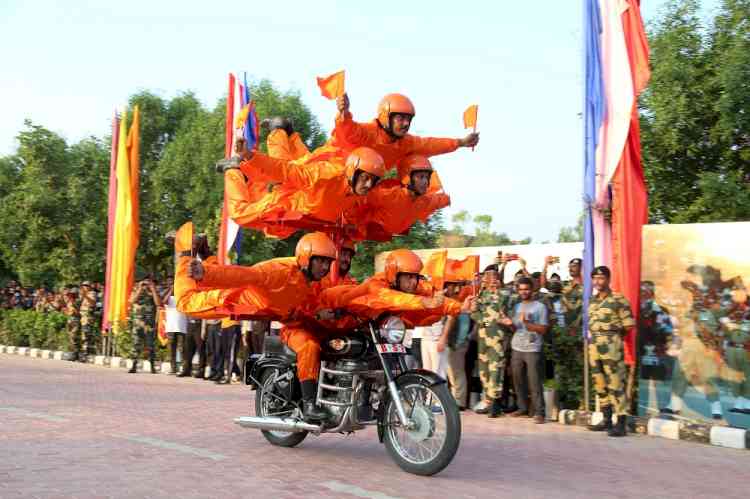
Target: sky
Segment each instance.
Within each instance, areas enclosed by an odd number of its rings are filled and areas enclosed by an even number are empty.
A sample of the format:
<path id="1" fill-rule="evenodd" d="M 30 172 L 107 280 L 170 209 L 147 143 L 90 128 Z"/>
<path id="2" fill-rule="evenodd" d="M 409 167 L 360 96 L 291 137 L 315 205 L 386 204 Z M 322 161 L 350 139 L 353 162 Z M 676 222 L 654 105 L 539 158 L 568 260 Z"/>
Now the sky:
<path id="1" fill-rule="evenodd" d="M 238 2 L 216 1 L 33 1 L 4 0 L 0 5 L 0 43 L 3 65 L 0 75 L 0 155 L 12 154 L 17 146 L 15 138 L 27 119 L 57 132 L 71 143 L 90 135 L 107 136 L 113 111 L 125 105 L 129 96 L 140 90 L 152 90 L 166 99 L 189 90 L 211 108 L 225 92 L 227 73 L 247 71 L 249 79 L 269 78 L 281 90 L 296 89 L 329 133 L 333 125 L 336 104 L 321 97 L 314 78 L 345 69 L 352 113 L 358 122 L 374 119 L 378 102 L 385 93 L 398 92 L 410 96 L 417 109 L 411 132 L 422 136 L 463 137 L 462 112 L 470 104 L 479 104 L 478 126 L 480 146 L 432 159 L 453 202 L 444 215 L 449 226 L 451 215 L 460 210 L 493 216 L 492 230 L 506 233 L 515 240 L 530 236 L 534 242 L 555 241 L 561 227 L 575 225 L 582 208 L 582 0 L 448 2 L 440 0 L 357 2 L 334 1 Z M 643 0 L 644 19 L 651 20 L 667 0 Z"/>

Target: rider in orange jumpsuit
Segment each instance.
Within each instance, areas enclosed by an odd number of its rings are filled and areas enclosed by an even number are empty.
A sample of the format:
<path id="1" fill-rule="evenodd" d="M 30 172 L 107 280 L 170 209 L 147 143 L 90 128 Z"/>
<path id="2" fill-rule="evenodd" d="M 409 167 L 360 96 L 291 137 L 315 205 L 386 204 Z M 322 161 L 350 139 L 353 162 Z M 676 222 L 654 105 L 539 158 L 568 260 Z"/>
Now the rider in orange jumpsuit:
<path id="1" fill-rule="evenodd" d="M 408 325 L 415 326 L 432 324 L 445 315 L 456 315 L 464 308 L 468 308 L 468 301 L 462 304 L 454 300 L 445 298 L 442 291 L 437 291 L 429 284 L 423 281 L 420 273 L 423 267 L 421 259 L 409 249 L 399 249 L 391 252 L 386 259 L 384 272 L 376 274 L 359 285 L 353 286 L 338 286 L 324 290 L 320 297 L 320 305 L 334 309 L 344 309 L 358 316 L 373 319 L 386 312 L 397 313 Z"/>
<path id="2" fill-rule="evenodd" d="M 415 109 L 410 99 L 400 94 L 388 94 L 379 102 L 377 118 L 369 123 L 358 123 L 353 120 L 349 108 L 349 97 L 345 94 L 337 99 L 338 114 L 332 136 L 332 144 L 347 150 L 362 146 L 373 148 L 383 157 L 387 170 L 397 165 L 408 155 L 421 155 L 429 157 L 452 152 L 459 147 L 474 147 L 479 139 L 479 133 L 472 133 L 461 139 L 439 138 L 425 138 L 408 134 L 411 122 L 415 114 Z M 400 168 L 398 178 L 403 178 L 404 173 Z"/>
<path id="3" fill-rule="evenodd" d="M 320 354 L 319 337 L 305 325 L 317 314 L 326 315 L 326 311 L 319 311 L 318 298 L 321 289 L 315 284 L 328 274 L 331 263 L 336 257 L 336 245 L 323 233 L 308 233 L 299 240 L 293 258 L 277 258 L 248 267 L 217 264 L 209 260 L 202 262 L 187 255 L 178 247 L 178 254 L 184 254 L 180 257 L 175 282 L 175 291 L 178 309 L 187 314 L 200 317 L 217 317 L 231 315 L 241 315 L 280 321 L 286 323 L 281 340 L 297 353 L 297 369 L 303 392 L 303 413 L 309 420 L 318 420 L 326 417 L 326 412 L 315 405 Z"/>
<path id="4" fill-rule="evenodd" d="M 274 158 L 295 161 L 311 153 L 303 141 L 299 133 L 294 131 L 291 120 L 284 117 L 275 117 L 268 120 L 268 124 L 270 132 L 266 140 L 268 155 Z"/>
<path id="5" fill-rule="evenodd" d="M 245 151 L 245 160 L 240 165 L 241 172 L 248 179 L 263 178 L 280 184 L 258 199 L 252 199 L 248 194 L 244 179 L 235 169 L 225 172 L 226 192 L 230 217 L 241 226 L 264 230 L 267 234 L 279 237 L 287 237 L 296 230 L 294 223 L 310 222 L 323 224 L 346 223 L 348 219 L 357 216 L 365 202 L 365 197 L 385 173 L 382 159 L 374 150 L 363 147 L 350 152 L 345 163 L 333 156 L 329 161 L 322 160 L 306 165 L 299 165 L 287 160 L 275 159 L 261 153 Z"/>
<path id="6" fill-rule="evenodd" d="M 401 234 L 407 232 L 416 221 L 426 221 L 429 216 L 437 210 L 450 205 L 450 197 L 443 192 L 436 174 L 427 158 L 423 156 L 411 155 L 401 162 L 400 167 L 404 172 L 404 176 L 401 180 L 391 179 L 381 182 L 378 187 L 368 194 L 367 206 L 372 209 L 367 210 L 367 223 L 378 225 L 385 231 L 392 234 Z"/>

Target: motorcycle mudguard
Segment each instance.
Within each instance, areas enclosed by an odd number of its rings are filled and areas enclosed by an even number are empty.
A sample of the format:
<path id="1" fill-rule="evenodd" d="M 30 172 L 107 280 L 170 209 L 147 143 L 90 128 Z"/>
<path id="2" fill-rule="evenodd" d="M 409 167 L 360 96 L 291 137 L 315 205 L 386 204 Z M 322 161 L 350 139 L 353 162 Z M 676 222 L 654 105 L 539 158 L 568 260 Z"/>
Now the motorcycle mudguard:
<path id="1" fill-rule="evenodd" d="M 435 373 L 424 369 L 415 369 L 404 372 L 395 378 L 395 382 L 398 387 L 402 386 L 407 383 L 416 382 L 426 386 L 433 386 L 447 383 L 446 380 Z M 386 395 L 383 401 L 379 404 L 377 416 L 378 422 L 377 426 L 379 442 L 383 443 L 385 428 L 385 409 L 390 399 L 390 392 L 386 390 Z"/>
<path id="2" fill-rule="evenodd" d="M 252 364 L 252 369 L 248 372 L 245 373 L 246 380 L 246 384 L 258 387 L 262 373 L 268 368 L 277 368 L 283 370 L 291 369 L 294 366 L 289 361 L 281 357 L 262 355 Z"/>
<path id="3" fill-rule="evenodd" d="M 253 380 L 253 378 L 257 379 L 254 373 L 255 365 L 262 356 L 263 355 L 257 354 L 249 355 L 245 361 L 244 377 L 245 385 L 250 386 L 255 386 L 256 384 Z"/>

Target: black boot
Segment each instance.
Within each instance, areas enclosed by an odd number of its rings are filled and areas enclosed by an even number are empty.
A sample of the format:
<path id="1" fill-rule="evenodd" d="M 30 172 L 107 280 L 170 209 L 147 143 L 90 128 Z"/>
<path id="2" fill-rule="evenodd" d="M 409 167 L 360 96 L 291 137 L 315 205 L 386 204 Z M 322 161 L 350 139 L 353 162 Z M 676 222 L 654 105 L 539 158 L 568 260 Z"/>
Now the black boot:
<path id="1" fill-rule="evenodd" d="M 177 377 L 190 377 L 191 375 L 191 370 L 187 369 L 189 370 L 182 370 L 178 375 L 177 373 Z"/>
<path id="2" fill-rule="evenodd" d="M 608 431 L 612 429 L 612 406 L 606 406 L 602 408 L 603 417 L 602 421 L 595 425 L 589 425 L 587 430 L 594 431 Z"/>
<path id="3" fill-rule="evenodd" d="M 500 399 L 496 397 L 493 401 L 490 407 L 488 417 L 491 418 L 496 418 L 502 416 L 503 414 L 502 404 Z"/>
<path id="4" fill-rule="evenodd" d="M 626 436 L 627 432 L 626 423 L 627 416 L 623 414 L 617 416 L 617 423 L 614 424 L 610 430 L 609 428 L 608 435 L 611 437 L 622 437 Z"/>
<path id="5" fill-rule="evenodd" d="M 137 371 L 137 359 L 134 359 L 133 362 L 131 369 L 127 372 L 130 373 L 136 373 Z"/>
<path id="6" fill-rule="evenodd" d="M 312 380 L 308 380 L 300 382 L 303 401 L 303 414 L 305 421 L 321 421 L 328 418 L 328 412 L 324 409 L 316 405 L 315 401 L 317 394 L 317 383 Z"/>
<path id="7" fill-rule="evenodd" d="M 153 374 L 157 374 L 157 372 L 155 366 L 155 360 L 152 359 L 150 362 L 150 372 Z"/>

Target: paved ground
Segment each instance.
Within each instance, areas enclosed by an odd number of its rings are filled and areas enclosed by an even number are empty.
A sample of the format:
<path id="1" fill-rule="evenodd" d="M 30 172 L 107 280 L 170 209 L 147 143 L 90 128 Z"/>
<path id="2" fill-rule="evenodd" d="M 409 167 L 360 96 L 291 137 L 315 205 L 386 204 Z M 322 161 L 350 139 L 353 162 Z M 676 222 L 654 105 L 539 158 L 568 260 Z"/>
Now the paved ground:
<path id="1" fill-rule="evenodd" d="M 349 437 L 329 435 L 310 437 L 295 450 L 269 446 L 258 431 L 241 429 L 232 423 L 234 416 L 250 413 L 250 391 L 241 385 L 220 386 L 204 381 L 149 374 L 132 375 L 100 367 L 0 354 L 0 497 L 4 499 L 37 497 L 52 498 L 76 497 L 287 498 L 329 497 L 382 499 L 395 498 L 564 498 L 571 497 L 748 498 L 750 452 L 641 436 L 614 439 L 575 427 L 505 419 L 491 420 L 471 413 L 464 417 L 464 437 L 456 460 L 440 475 L 428 479 L 403 473 L 390 461 L 372 429 Z"/>

